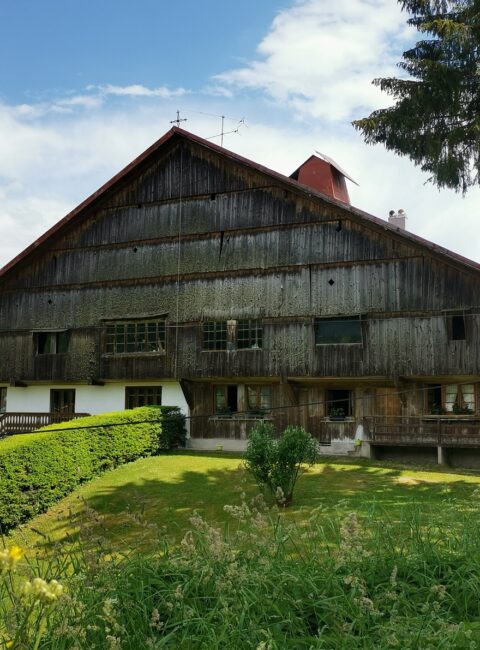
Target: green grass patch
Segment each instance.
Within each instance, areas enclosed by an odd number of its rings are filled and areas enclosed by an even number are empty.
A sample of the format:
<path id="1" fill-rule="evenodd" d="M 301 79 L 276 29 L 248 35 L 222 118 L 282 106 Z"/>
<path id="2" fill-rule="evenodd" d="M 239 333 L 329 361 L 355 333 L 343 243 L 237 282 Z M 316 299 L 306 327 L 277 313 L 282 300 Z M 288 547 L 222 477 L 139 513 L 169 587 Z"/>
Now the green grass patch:
<path id="1" fill-rule="evenodd" d="M 15 535 L 18 542 L 24 533 L 41 553 L 40 561 L 19 562 L 15 576 L 7 571 L 0 583 L 0 638 L 14 641 L 14 647 L 60 650 L 164 648 L 192 650 L 366 650 L 400 648 L 409 650 L 468 649 L 480 647 L 480 477 L 472 473 L 437 471 L 352 460 L 324 459 L 300 478 L 293 505 L 284 511 L 264 503 L 250 479 L 236 469 L 240 458 L 217 454 L 182 453 L 140 460 L 118 468 L 85 485 Z M 34 583 L 34 577 L 59 580 L 66 589 L 63 596 L 48 583 Z M 22 580 L 29 580 L 29 590 L 21 589 Z"/>
<path id="2" fill-rule="evenodd" d="M 155 547 L 159 529 L 173 543 L 178 542 L 190 525 L 190 518 L 194 512 L 219 525 L 226 525 L 230 520 L 224 509 L 225 504 L 238 504 L 240 492 L 245 492 L 249 499 L 258 493 L 258 489 L 247 473 L 238 470 L 242 457 L 228 454 L 185 451 L 141 459 L 115 469 L 84 485 L 14 533 L 15 541 L 41 550 L 80 542 L 94 546 L 101 543 L 122 553 L 137 549 L 147 551 Z M 285 510 L 284 517 L 301 526 L 313 509 L 320 507 L 328 514 L 355 511 L 360 516 L 373 515 L 393 521 L 400 520 L 407 521 L 410 513 L 427 521 L 454 526 L 455 522 L 450 521 L 452 511 L 444 508 L 445 503 L 453 502 L 458 512 L 468 513 L 472 503 L 472 494 L 480 485 L 480 477 L 474 473 L 445 470 L 432 471 L 419 468 L 358 460 L 324 459 L 300 477 L 292 506 Z"/>

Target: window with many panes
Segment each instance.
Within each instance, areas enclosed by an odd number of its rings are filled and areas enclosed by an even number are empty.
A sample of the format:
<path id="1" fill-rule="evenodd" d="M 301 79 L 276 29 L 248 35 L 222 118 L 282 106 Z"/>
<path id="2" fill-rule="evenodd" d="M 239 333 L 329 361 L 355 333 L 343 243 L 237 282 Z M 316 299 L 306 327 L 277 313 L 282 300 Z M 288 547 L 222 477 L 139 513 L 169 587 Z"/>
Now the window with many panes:
<path id="1" fill-rule="evenodd" d="M 441 385 L 429 384 L 426 391 L 427 399 L 427 409 L 429 413 L 438 415 L 440 414 L 467 415 L 476 413 L 476 407 L 475 384 L 449 384 Z"/>
<path id="2" fill-rule="evenodd" d="M 247 410 L 252 413 L 262 414 L 271 409 L 272 395 L 272 391 L 271 386 L 265 385 L 247 385 L 246 388 Z"/>
<path id="3" fill-rule="evenodd" d="M 36 353 L 40 355 L 45 354 L 63 354 L 67 352 L 68 342 L 68 331 L 62 331 L 51 332 L 44 331 L 46 332 L 36 332 Z"/>
<path id="4" fill-rule="evenodd" d="M 7 390 L 7 388 L 5 387 L 0 387 L 0 413 L 5 413 L 6 411 Z"/>
<path id="5" fill-rule="evenodd" d="M 75 413 L 75 389 L 50 389 L 50 411 L 53 413 Z"/>
<path id="6" fill-rule="evenodd" d="M 329 344 L 362 344 L 362 330 L 360 316 L 348 316 L 346 317 L 322 318 L 316 318 L 314 322 L 315 342 L 316 345 Z"/>
<path id="7" fill-rule="evenodd" d="M 125 405 L 126 409 L 131 409 L 143 406 L 160 406 L 162 403 L 162 386 L 134 386 L 134 387 L 125 387 Z"/>
<path id="8" fill-rule="evenodd" d="M 257 319 L 239 319 L 241 320 L 217 321 L 207 321 L 203 323 L 203 350 L 252 350 L 261 349 L 263 345 L 263 325 L 261 320 Z"/>
<path id="9" fill-rule="evenodd" d="M 165 351 L 166 337 L 166 325 L 165 320 L 159 320 L 157 321 L 124 321 L 108 323 L 106 327 L 105 346 L 106 354 L 156 353 L 161 353 Z"/>
<path id="10" fill-rule="evenodd" d="M 237 336 L 236 334 L 237 349 L 258 349 L 262 348 L 263 338 L 263 325 L 261 320 L 255 319 L 241 319 L 237 321 Z"/>
<path id="11" fill-rule="evenodd" d="M 208 350 L 227 350 L 227 321 L 207 321 L 203 323 L 203 349 Z"/>

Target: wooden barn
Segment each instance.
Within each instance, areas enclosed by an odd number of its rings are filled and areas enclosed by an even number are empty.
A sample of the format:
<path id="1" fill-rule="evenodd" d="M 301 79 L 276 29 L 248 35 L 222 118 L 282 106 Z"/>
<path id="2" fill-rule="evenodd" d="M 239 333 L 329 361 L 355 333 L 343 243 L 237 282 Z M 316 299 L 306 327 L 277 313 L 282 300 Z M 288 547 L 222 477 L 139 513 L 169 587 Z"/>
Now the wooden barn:
<path id="1" fill-rule="evenodd" d="M 312 156 L 288 178 L 178 128 L 174 128 L 0 271 L 0 434 L 29 429 L 45 422 L 147 404 L 180 405 L 190 416 L 190 446 L 240 448 L 258 418 L 269 418 L 281 428 L 289 423 L 300 423 L 334 452 L 394 453 L 463 463 L 480 449 L 478 383 L 480 376 L 480 265 L 350 206 L 344 172 L 328 157 Z"/>

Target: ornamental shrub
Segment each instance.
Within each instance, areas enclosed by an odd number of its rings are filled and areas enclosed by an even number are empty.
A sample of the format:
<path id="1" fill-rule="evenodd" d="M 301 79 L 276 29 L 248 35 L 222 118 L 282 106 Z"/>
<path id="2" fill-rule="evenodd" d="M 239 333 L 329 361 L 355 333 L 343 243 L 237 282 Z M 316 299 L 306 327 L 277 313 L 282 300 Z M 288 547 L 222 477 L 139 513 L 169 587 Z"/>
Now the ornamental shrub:
<path id="1" fill-rule="evenodd" d="M 184 438 L 184 419 L 177 407 L 143 407 L 131 410 L 97 415 L 45 427 L 35 433 L 13 436 L 0 442 L 0 531 L 5 532 L 45 510 L 80 484 L 94 477 L 103 471 L 180 444 Z"/>
<path id="2" fill-rule="evenodd" d="M 186 435 L 185 416 L 179 407 L 161 406 L 160 408 L 162 415 L 162 425 L 158 431 L 158 450 L 169 450 L 185 446 L 186 440 Z"/>
<path id="3" fill-rule="evenodd" d="M 275 427 L 272 423 L 263 421 L 258 423 L 250 432 L 244 461 L 246 466 L 262 489 L 266 488 L 273 494 L 280 505 L 289 505 L 293 497 L 293 491 L 303 464 L 313 465 L 317 458 L 317 444 L 315 440 L 303 427 L 291 426 L 287 427 L 280 436 L 276 435 Z"/>

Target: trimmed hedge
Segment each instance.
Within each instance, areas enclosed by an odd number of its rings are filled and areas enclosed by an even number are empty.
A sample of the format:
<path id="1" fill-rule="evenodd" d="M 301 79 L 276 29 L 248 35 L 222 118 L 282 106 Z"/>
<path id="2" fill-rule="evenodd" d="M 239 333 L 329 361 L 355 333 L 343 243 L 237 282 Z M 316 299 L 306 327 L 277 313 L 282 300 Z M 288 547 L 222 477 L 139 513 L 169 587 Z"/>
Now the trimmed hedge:
<path id="1" fill-rule="evenodd" d="M 13 439 L 7 439 L 5 448 L 0 444 L 0 531 L 5 532 L 45 510 L 80 484 L 113 467 L 185 443 L 185 418 L 177 407 L 142 407 L 136 409 L 87 417 L 42 428 L 39 432 L 15 436 L 15 445 Z"/>

